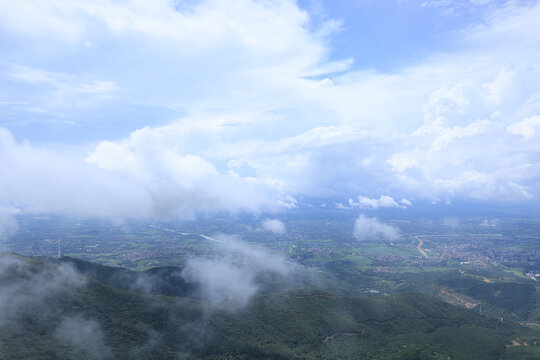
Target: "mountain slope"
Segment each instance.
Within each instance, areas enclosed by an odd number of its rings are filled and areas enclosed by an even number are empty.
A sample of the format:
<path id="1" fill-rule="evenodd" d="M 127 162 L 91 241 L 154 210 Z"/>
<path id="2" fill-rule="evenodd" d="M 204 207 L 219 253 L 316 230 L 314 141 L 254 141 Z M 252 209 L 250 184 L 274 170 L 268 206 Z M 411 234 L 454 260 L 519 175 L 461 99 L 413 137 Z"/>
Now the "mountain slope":
<path id="1" fill-rule="evenodd" d="M 247 306 L 232 308 L 225 303 L 217 306 L 191 295 L 196 286 L 182 280 L 181 269 L 169 268 L 140 273 L 69 259 L 32 259 L 10 254 L 1 254 L 0 262 L 0 359 L 177 359 L 182 357 L 197 359 L 341 359 L 363 358 L 382 359 L 470 359 L 540 358 L 540 354 L 535 346 L 524 347 L 540 338 L 540 332 L 509 322 L 483 316 L 419 293 L 405 293 L 388 297 L 366 298 L 337 295 L 318 289 L 298 288 L 254 296 Z M 162 284 L 145 292 L 135 285 L 140 278 Z M 516 337 L 520 346 L 508 347 Z"/>

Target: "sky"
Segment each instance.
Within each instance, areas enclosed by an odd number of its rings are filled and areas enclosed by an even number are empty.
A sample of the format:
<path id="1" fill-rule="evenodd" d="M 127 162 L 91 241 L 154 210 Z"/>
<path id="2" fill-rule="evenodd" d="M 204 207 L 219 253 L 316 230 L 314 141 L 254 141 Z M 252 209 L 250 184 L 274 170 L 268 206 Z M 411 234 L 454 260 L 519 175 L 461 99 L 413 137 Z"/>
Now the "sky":
<path id="1" fill-rule="evenodd" d="M 11 224 L 9 218 L 18 214 L 58 213 L 67 215 L 114 218 L 150 218 L 168 216 L 192 218 L 199 212 L 279 211 L 306 206 L 326 206 L 344 209 L 410 209 L 427 204 L 477 203 L 537 206 L 540 188 L 540 1 L 454 0 L 348 0 L 338 1 L 296 0 L 152 0 L 28 0 L 18 1 L 0 0 L 0 223 Z"/>

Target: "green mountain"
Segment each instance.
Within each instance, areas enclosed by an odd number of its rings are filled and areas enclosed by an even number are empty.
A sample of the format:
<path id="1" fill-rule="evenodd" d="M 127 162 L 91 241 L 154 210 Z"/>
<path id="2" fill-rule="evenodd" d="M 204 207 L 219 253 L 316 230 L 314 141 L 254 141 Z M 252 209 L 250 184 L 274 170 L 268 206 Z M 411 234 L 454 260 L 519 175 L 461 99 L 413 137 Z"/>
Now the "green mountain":
<path id="1" fill-rule="evenodd" d="M 475 312 L 451 305 L 427 295 L 410 292 L 387 296 L 365 298 L 336 294 L 323 289 L 291 288 L 253 296 L 245 306 L 231 306 L 226 302 L 219 304 L 209 302 L 197 291 L 198 285 L 184 280 L 178 267 L 159 268 L 140 273 L 95 264 L 71 258 L 29 258 L 11 254 L 0 254 L 0 359 L 273 359 L 540 359 L 540 350 L 534 342 L 540 338 L 540 331 L 507 321 L 481 315 Z"/>

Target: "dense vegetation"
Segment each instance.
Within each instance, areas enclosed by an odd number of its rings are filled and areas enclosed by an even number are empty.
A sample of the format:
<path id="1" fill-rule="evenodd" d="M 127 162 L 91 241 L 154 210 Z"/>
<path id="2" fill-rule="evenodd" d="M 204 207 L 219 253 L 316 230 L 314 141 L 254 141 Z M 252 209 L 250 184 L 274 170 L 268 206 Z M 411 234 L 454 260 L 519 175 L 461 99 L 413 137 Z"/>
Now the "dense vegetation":
<path id="1" fill-rule="evenodd" d="M 274 293 L 256 295 L 247 306 L 231 310 L 221 306 L 213 307 L 202 299 L 192 297 L 194 286 L 183 281 L 177 268 L 164 268 L 138 273 L 72 259 L 32 259 L 4 253 L 1 260 L 0 289 L 4 295 L 0 300 L 3 319 L 0 323 L 0 359 L 175 359 L 184 357 L 198 359 L 346 359 L 359 358 L 382 359 L 532 359 L 540 358 L 540 353 L 533 344 L 540 336 L 540 332 L 510 322 L 488 317 L 443 302 L 435 298 L 418 293 L 407 292 L 396 295 L 365 298 L 333 294 L 322 290 L 305 288 L 287 289 Z M 520 346 L 507 347 L 517 338 Z"/>

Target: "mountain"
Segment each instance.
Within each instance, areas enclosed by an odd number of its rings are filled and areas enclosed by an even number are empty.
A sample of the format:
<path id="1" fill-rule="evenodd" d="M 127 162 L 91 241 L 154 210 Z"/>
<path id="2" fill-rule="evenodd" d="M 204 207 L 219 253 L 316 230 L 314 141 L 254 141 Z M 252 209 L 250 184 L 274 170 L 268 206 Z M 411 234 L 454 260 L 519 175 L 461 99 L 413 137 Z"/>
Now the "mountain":
<path id="1" fill-rule="evenodd" d="M 535 342 L 540 336 L 540 331 L 508 321 L 489 317 L 449 304 L 427 295 L 411 292 L 388 296 L 366 298 L 336 294 L 323 289 L 305 288 L 286 288 L 253 296 L 247 304 L 233 304 L 227 301 L 217 304 L 208 301 L 197 291 L 198 286 L 183 279 L 182 269 L 172 267 L 152 269 L 141 273 L 91 263 L 71 258 L 31 258 L 5 253 L 0 255 L 0 359 L 294 359 L 539 359 L 540 351 Z"/>

